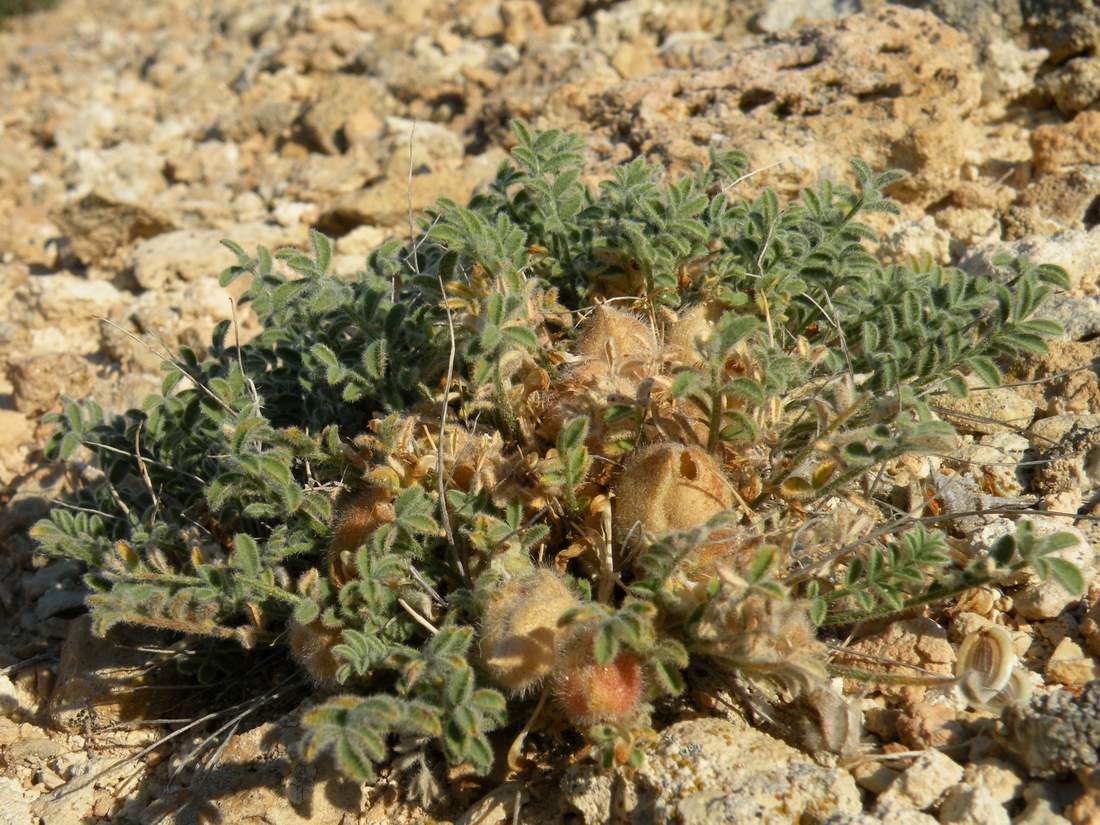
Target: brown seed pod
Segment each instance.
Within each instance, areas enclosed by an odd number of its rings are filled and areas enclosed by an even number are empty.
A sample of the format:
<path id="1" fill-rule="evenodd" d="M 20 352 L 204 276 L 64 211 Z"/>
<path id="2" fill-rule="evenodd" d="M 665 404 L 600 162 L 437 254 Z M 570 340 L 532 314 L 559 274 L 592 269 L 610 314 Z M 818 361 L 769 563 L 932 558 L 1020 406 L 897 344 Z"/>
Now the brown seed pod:
<path id="1" fill-rule="evenodd" d="M 657 353 L 656 339 L 650 326 L 630 313 L 615 309 L 605 304 L 597 307 L 581 331 L 574 346 L 574 354 L 635 380 L 640 380 L 650 375 Z"/>
<path id="2" fill-rule="evenodd" d="M 644 696 L 645 684 L 642 664 L 636 653 L 622 648 L 613 660 L 606 664 L 597 664 L 593 649 L 593 631 L 584 627 L 574 629 L 564 647 L 554 674 L 554 696 L 572 722 L 580 726 L 615 721 L 625 721 L 635 714 Z"/>
<path id="3" fill-rule="evenodd" d="M 483 616 L 480 648 L 482 659 L 491 676 L 500 686 L 516 691 L 523 691 L 533 686 L 551 672 L 556 660 L 561 632 L 557 623 L 565 612 L 577 606 L 578 601 L 561 576 L 551 570 L 539 569 L 508 581 L 488 602 Z"/>
<path id="4" fill-rule="evenodd" d="M 642 532 L 655 534 L 698 527 L 719 513 L 732 508 L 734 501 L 732 488 L 712 457 L 700 448 L 671 443 L 660 443 L 644 448 L 630 461 L 614 485 L 613 524 L 616 541 L 619 545 L 628 539 L 635 541 L 641 538 Z"/>
<path id="5" fill-rule="evenodd" d="M 665 350 L 667 355 L 682 363 L 689 364 L 699 363 L 702 359 L 697 342 L 705 342 L 713 332 L 722 313 L 721 305 L 711 303 L 704 303 L 695 305 L 683 311 L 675 322 L 668 327 L 665 337 Z"/>
<path id="6" fill-rule="evenodd" d="M 385 523 L 392 522 L 395 516 L 392 504 L 392 493 L 381 488 L 372 488 L 366 492 L 347 497 L 337 505 L 337 515 L 333 525 L 329 548 L 329 579 L 335 586 L 340 586 L 356 576 L 355 563 L 355 554 L 375 529 Z"/>
<path id="7" fill-rule="evenodd" d="M 332 652 L 332 648 L 341 642 L 341 629 L 326 627 L 319 618 L 305 625 L 291 622 L 288 632 L 288 639 L 293 657 L 306 671 L 316 685 L 329 687 L 336 685 L 336 673 L 341 663 Z"/>

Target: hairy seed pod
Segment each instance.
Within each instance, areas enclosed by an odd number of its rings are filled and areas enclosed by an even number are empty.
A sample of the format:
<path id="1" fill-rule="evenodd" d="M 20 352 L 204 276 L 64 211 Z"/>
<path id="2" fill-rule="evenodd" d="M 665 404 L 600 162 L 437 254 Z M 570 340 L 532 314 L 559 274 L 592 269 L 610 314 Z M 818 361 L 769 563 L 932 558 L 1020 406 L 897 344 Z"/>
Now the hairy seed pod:
<path id="1" fill-rule="evenodd" d="M 288 640 L 293 657 L 305 670 L 316 685 L 320 686 L 331 687 L 336 685 L 336 673 L 341 663 L 332 652 L 332 648 L 341 642 L 341 628 L 327 628 L 319 618 L 307 624 L 291 622 L 288 631 Z"/>
<path id="2" fill-rule="evenodd" d="M 540 569 L 510 580 L 490 599 L 483 616 L 480 649 L 484 664 L 496 683 L 513 691 L 523 691 L 533 686 L 550 673 L 556 661 L 561 631 L 557 623 L 565 612 L 577 606 L 578 601 L 561 576 L 549 570 Z"/>
<path id="3" fill-rule="evenodd" d="M 635 714 L 644 696 L 645 683 L 641 661 L 634 652 L 623 648 L 608 664 L 597 664 L 594 653 L 592 629 L 575 628 L 564 646 L 554 674 L 554 696 L 572 722 L 580 726 L 627 720 Z"/>
<path id="4" fill-rule="evenodd" d="M 395 516 L 391 500 L 393 495 L 381 488 L 372 488 L 366 492 L 347 497 L 337 505 L 337 514 L 333 525 L 329 548 L 329 580 L 338 587 L 356 576 L 354 555 L 376 528 L 394 520 Z"/>
<path id="5" fill-rule="evenodd" d="M 666 352 L 680 362 L 687 364 L 697 364 L 703 360 L 697 342 L 705 342 L 712 334 L 721 315 L 721 307 L 716 304 L 698 304 L 683 311 L 675 322 L 668 327 L 665 338 L 665 346 Z"/>
<path id="6" fill-rule="evenodd" d="M 580 333 L 574 347 L 574 354 L 581 356 L 597 364 L 604 365 L 627 377 L 640 380 L 648 375 L 657 351 L 656 341 L 652 330 L 648 324 L 629 313 L 603 305 L 596 308 Z"/>
<path id="7" fill-rule="evenodd" d="M 711 456 L 700 448 L 671 443 L 661 443 L 644 448 L 629 462 L 614 486 L 613 523 L 616 542 L 621 544 L 629 536 L 633 542 L 641 538 L 642 531 L 653 534 L 698 527 L 720 512 L 730 509 L 734 503 L 732 488 Z"/>

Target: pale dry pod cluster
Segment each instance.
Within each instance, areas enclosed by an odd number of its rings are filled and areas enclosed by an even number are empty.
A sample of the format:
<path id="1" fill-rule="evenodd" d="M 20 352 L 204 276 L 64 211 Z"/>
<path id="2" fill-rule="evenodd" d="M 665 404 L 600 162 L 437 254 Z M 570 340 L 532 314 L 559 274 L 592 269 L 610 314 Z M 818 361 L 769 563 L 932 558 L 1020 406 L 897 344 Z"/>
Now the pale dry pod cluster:
<path id="1" fill-rule="evenodd" d="M 707 341 L 713 333 L 722 314 L 723 307 L 715 303 L 704 303 L 695 305 L 681 312 L 676 321 L 669 325 L 664 340 L 666 354 L 685 364 L 697 364 L 702 362 L 702 355 L 698 345 Z"/>
<path id="2" fill-rule="evenodd" d="M 562 371 L 560 379 L 547 395 L 539 424 L 539 434 L 553 441 L 567 420 L 579 415 L 587 415 L 590 419 L 589 445 L 597 449 L 611 436 L 628 433 L 629 422 L 607 424 L 599 413 L 613 399 L 634 400 L 641 384 L 655 374 L 658 357 L 657 341 L 651 326 L 628 312 L 603 304 L 596 308 L 579 332 L 571 354 L 574 363 Z"/>

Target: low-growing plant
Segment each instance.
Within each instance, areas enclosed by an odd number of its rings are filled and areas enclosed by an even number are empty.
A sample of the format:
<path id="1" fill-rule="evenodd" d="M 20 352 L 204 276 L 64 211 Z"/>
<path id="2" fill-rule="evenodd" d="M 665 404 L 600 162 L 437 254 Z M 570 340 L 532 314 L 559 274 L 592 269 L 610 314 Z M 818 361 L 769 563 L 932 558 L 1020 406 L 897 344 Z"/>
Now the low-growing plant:
<path id="1" fill-rule="evenodd" d="M 925 263 L 883 266 L 871 253 L 875 237 L 860 215 L 897 210 L 883 192 L 900 175 L 853 163 L 855 188 L 825 182 L 785 204 L 770 190 L 750 200 L 734 197 L 747 163 L 737 152 L 715 153 L 708 167 L 675 180 L 641 158 L 619 167 L 594 190 L 582 178 L 584 144 L 577 136 L 515 125 L 512 159 L 467 207 L 442 200 L 411 239 L 382 244 L 352 279 L 331 276 L 332 243 L 314 231 L 311 251 L 230 248 L 238 258 L 221 282 L 242 278 L 261 332 L 243 344 L 224 322 L 204 354 L 185 348 L 164 365 L 164 386 L 140 408 L 110 416 L 93 403 L 67 402 L 47 450 L 55 458 L 88 460 L 101 474 L 33 530 L 44 553 L 83 560 L 96 631 L 127 623 L 240 642 L 247 649 L 284 645 L 322 695 L 304 717 L 306 758 L 330 750 L 348 775 L 366 780 L 390 760 L 422 797 L 438 789 L 433 764 L 492 769 L 497 736 L 521 740 L 533 726 L 561 732 L 563 721 L 582 731 L 605 762 L 637 764 L 656 701 L 681 693 L 699 661 L 787 697 L 821 688 L 832 666 L 818 628 L 909 611 L 1027 566 L 1080 590 L 1080 574 L 1052 553 L 1065 537 L 1036 538 L 1025 523 L 985 557 L 960 560 L 942 532 L 917 526 L 868 533 L 858 516 L 887 505 L 890 472 L 902 456 L 949 449 L 955 433 L 928 405 L 935 394 L 965 395 L 968 375 L 997 385 L 999 358 L 1042 350 L 1058 325 L 1032 317 L 1051 287 L 1067 283 L 1059 268 L 1014 261 L 1000 281 Z"/>

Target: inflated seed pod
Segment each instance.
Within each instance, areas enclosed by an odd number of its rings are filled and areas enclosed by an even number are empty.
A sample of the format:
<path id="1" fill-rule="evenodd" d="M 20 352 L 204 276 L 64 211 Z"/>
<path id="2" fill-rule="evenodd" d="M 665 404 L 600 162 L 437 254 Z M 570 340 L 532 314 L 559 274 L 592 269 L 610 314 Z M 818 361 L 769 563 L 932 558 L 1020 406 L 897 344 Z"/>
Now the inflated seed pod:
<path id="1" fill-rule="evenodd" d="M 642 538 L 642 532 L 655 534 L 698 527 L 719 513 L 729 509 L 735 504 L 732 488 L 713 458 L 701 448 L 672 443 L 659 443 L 645 448 L 637 453 L 627 465 L 613 487 L 613 526 L 617 544 Z"/>
<path id="2" fill-rule="evenodd" d="M 722 313 L 721 306 L 712 303 L 696 304 L 681 312 L 677 320 L 668 327 L 665 336 L 665 353 L 683 363 L 698 363 L 703 359 L 697 343 L 705 342 L 712 334 Z"/>
<path id="3" fill-rule="evenodd" d="M 573 353 L 601 365 L 614 366 L 619 373 L 637 380 L 647 377 L 656 358 L 657 350 L 656 340 L 650 325 L 630 313 L 602 304 L 594 310 L 591 316 L 580 332 L 573 348 Z"/>
<path id="4" fill-rule="evenodd" d="M 329 687 L 336 685 L 336 674 L 341 663 L 332 652 L 332 648 L 341 642 L 341 628 L 327 628 L 319 617 L 306 625 L 291 621 L 288 631 L 288 640 L 293 658 L 302 666 L 316 685 Z"/>
<path id="5" fill-rule="evenodd" d="M 539 569 L 510 580 L 490 599 L 483 614 L 480 647 L 482 661 L 494 681 L 502 687 L 515 691 L 527 690 L 548 675 L 554 667 L 558 652 L 561 632 L 557 624 L 563 613 L 579 605 L 578 601 L 561 575 L 547 569 Z"/>
<path id="6" fill-rule="evenodd" d="M 623 647 L 608 664 L 597 664 L 594 653 L 594 635 L 592 629 L 583 627 L 573 628 L 566 640 L 554 672 L 553 685 L 554 697 L 572 722 L 581 727 L 604 722 L 626 721 L 636 713 L 644 697 L 645 683 L 642 663 L 635 653 Z"/>

